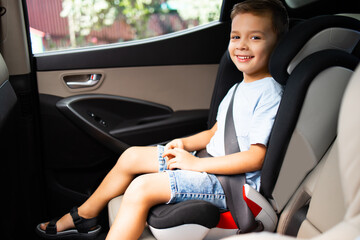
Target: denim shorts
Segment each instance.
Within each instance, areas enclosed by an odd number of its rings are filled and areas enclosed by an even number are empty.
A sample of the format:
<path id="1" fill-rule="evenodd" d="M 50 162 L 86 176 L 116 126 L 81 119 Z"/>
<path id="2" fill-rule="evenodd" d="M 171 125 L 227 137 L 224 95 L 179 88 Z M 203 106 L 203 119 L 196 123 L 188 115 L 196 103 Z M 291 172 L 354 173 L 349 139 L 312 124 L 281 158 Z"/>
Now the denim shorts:
<path id="1" fill-rule="evenodd" d="M 168 203 L 176 203 L 185 201 L 190 200 L 203 200 L 211 203 L 221 209 L 227 209 L 225 195 L 221 185 L 215 175 L 203 172 L 199 172 L 184 170 L 168 170 L 167 167 L 166 160 L 162 157 L 164 150 L 164 146 L 158 145 L 159 173 L 164 171 L 168 173 L 171 187 L 171 198 Z"/>

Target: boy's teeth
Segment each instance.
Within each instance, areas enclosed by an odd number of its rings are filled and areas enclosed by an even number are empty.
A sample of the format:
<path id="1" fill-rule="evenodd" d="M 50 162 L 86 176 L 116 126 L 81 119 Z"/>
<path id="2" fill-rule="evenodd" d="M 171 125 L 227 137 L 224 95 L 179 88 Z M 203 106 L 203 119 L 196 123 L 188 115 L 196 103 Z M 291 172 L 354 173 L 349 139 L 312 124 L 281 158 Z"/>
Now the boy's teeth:
<path id="1" fill-rule="evenodd" d="M 252 58 L 248 56 L 246 57 L 241 57 L 241 56 L 238 58 L 243 59 L 249 59 Z"/>

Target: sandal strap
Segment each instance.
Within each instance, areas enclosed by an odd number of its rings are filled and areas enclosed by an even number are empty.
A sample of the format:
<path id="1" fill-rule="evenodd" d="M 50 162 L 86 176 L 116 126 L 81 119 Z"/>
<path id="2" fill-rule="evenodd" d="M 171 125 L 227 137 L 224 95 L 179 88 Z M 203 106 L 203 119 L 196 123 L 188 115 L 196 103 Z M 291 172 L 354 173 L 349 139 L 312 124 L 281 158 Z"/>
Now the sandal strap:
<path id="1" fill-rule="evenodd" d="M 56 224 L 59 219 L 60 218 L 54 218 L 56 219 L 52 219 L 48 224 L 45 230 L 46 233 L 49 234 L 56 234 L 57 232 L 57 228 Z"/>
<path id="2" fill-rule="evenodd" d="M 97 225 L 97 218 L 86 219 L 79 216 L 77 207 L 73 207 L 70 212 L 71 217 L 72 216 L 74 224 L 79 233 L 88 233 L 89 230 Z"/>

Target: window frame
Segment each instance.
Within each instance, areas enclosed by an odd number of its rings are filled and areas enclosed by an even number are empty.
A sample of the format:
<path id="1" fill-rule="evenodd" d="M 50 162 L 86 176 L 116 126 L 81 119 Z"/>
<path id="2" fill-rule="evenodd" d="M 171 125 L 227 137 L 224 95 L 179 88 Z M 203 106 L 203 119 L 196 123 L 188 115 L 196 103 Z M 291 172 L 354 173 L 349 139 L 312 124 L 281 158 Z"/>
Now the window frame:
<path id="1" fill-rule="evenodd" d="M 185 30 L 147 39 L 88 47 L 35 54 L 38 71 L 58 70 L 67 69 L 83 69 L 117 67 L 150 66 L 175 65 L 206 64 L 217 64 L 227 47 L 229 38 L 230 26 L 230 22 L 224 22 L 216 21 L 211 23 Z M 205 52 L 207 56 L 209 51 L 213 51 L 210 57 L 204 58 Z M 81 60 L 87 59 L 86 63 Z M 216 32 L 222 34 L 211 34 Z M 212 36 L 210 40 L 208 36 Z M 123 58 L 118 56 L 125 56 Z"/>

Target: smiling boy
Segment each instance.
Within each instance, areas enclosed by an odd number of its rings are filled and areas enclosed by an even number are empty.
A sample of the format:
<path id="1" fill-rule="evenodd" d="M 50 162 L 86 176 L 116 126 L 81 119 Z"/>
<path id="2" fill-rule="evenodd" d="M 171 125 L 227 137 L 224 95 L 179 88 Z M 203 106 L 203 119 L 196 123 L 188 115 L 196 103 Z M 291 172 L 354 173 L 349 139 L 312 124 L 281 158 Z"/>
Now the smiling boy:
<path id="1" fill-rule="evenodd" d="M 271 77 L 268 69 L 268 65 L 270 54 L 276 43 L 277 37 L 271 26 L 271 13 L 265 13 L 261 16 L 258 16 L 251 13 L 242 13 L 235 16 L 232 21 L 232 27 L 230 44 L 228 49 L 232 60 L 238 69 L 243 72 L 244 78 L 244 82 L 249 83 L 267 77 Z"/>
<path id="2" fill-rule="evenodd" d="M 278 39 L 288 28 L 287 16 L 283 14 L 277 16 L 274 14 L 280 14 L 262 8 L 260 0 L 258 3 L 253 3 L 252 7 L 239 5 L 235 7 L 231 15 L 232 21 L 231 38 L 229 46 L 229 52 L 232 60 L 238 69 L 244 73 L 244 82 L 251 82 L 267 77 L 271 76 L 268 69 L 268 64 L 270 55 L 276 44 Z M 269 4 L 276 4 L 276 0 L 274 2 Z"/>
<path id="3" fill-rule="evenodd" d="M 155 205 L 165 203 L 174 203 L 193 199 L 208 201 L 223 209 L 227 209 L 224 192 L 216 174 L 238 174 L 245 173 L 247 183 L 258 191 L 260 184 L 260 173 L 265 155 L 267 143 L 282 95 L 282 86 L 275 81 L 271 76 L 268 69 L 268 62 L 271 54 L 280 36 L 287 30 L 287 15 L 285 9 L 279 0 L 248 0 L 234 6 L 231 16 L 232 20 L 232 26 L 229 46 L 228 50 L 232 60 L 238 69 L 243 72 L 244 78 L 242 82 L 231 88 L 219 106 L 217 121 L 212 128 L 192 136 L 171 141 L 166 146 L 150 147 L 131 147 L 122 154 L 116 164 L 90 198 L 78 208 L 73 210 L 71 214 L 64 215 L 60 220 L 38 225 L 37 231 L 41 237 L 57 239 L 71 236 L 94 237 L 96 228 L 96 217 L 111 199 L 121 194 L 125 194 L 119 211 L 106 239 L 138 239 L 144 228 L 149 209 Z M 235 91 L 233 108 L 234 122 L 238 144 L 241 152 L 225 155 L 224 142 L 225 116 Z M 205 150 L 213 157 L 199 158 L 191 152 Z M 78 230 L 68 231 L 75 226 Z"/>

